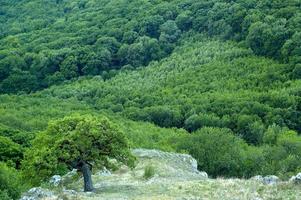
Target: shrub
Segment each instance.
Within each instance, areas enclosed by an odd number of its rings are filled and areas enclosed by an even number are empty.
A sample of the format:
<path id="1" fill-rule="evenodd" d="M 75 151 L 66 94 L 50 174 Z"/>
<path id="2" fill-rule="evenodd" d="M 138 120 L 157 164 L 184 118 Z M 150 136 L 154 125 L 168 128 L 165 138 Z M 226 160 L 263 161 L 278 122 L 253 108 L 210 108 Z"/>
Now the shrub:
<path id="1" fill-rule="evenodd" d="M 144 175 L 142 176 L 146 179 L 148 179 L 152 178 L 155 174 L 155 168 L 153 166 L 149 165 L 145 167 L 144 171 Z"/>
<path id="2" fill-rule="evenodd" d="M 214 177 L 219 176 L 225 176 L 229 177 L 236 176 L 242 176 L 242 171 L 241 167 L 243 164 L 243 150 L 246 145 L 242 140 L 233 135 L 233 133 L 228 129 L 215 128 L 211 128 L 205 127 L 191 134 L 186 136 L 183 140 L 179 141 L 178 148 L 179 151 L 184 150 L 190 153 L 193 157 L 197 159 L 199 169 L 205 171 Z"/>
<path id="3" fill-rule="evenodd" d="M 9 163 L 11 165 L 18 168 L 21 160 L 23 158 L 23 154 L 21 146 L 13 141 L 7 137 L 0 136 L 0 161 Z"/>
<path id="4" fill-rule="evenodd" d="M 13 199 L 17 199 L 20 197 L 21 193 L 24 188 L 24 186 L 21 181 L 21 177 L 18 171 L 12 168 L 9 168 L 5 163 L 1 163 L 0 161 L 0 199 L 3 200 Z"/>

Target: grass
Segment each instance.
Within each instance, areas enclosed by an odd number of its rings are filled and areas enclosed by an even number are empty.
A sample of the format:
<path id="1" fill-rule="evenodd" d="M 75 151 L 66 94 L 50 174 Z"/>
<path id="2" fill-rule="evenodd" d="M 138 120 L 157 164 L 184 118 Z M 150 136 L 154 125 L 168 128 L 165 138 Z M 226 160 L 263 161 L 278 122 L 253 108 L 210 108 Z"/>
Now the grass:
<path id="1" fill-rule="evenodd" d="M 149 165 L 145 167 L 144 171 L 144 175 L 142 176 L 146 179 L 148 179 L 152 178 L 155 174 L 155 168 L 153 166 Z"/>

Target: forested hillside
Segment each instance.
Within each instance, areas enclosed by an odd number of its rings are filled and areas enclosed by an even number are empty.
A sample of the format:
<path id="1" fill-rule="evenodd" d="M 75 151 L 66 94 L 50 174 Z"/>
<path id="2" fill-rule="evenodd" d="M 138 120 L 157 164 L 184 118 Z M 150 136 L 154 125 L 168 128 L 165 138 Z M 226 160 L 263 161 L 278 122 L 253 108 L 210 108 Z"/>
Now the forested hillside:
<path id="1" fill-rule="evenodd" d="M 235 1 L 221 0 L 178 0 L 166 1 L 156 0 L 152 1 L 142 0 L 117 0 L 113 1 L 105 0 L 98 1 L 86 0 L 76 0 L 72 1 L 58 0 L 43 1 L 39 0 L 25 0 L 19 1 L 1 0 L 0 17 L 1 26 L 0 31 L 0 83 L 0 92 L 5 93 L 30 92 L 80 76 L 89 75 L 101 75 L 106 79 L 115 75 L 117 70 L 122 68 L 131 69 L 146 65 L 151 61 L 160 59 L 169 55 L 177 44 L 178 39 L 186 32 L 192 30 L 225 39 L 235 40 L 252 49 L 255 54 L 266 56 L 292 63 L 295 77 L 300 77 L 300 65 L 296 65 L 300 60 L 301 15 L 300 8 L 301 4 L 298 0 L 280 1 L 276 0 L 272 1 L 240 0 Z"/>
<path id="2" fill-rule="evenodd" d="M 274 174 L 285 179 L 301 171 L 301 30 L 301 3 L 296 0 L 284 1 L 274 1 L 178 0 L 163 1 L 131 0 L 76 0 L 72 1 L 62 0 L 23 0 L 19 1 L 3 0 L 0 7 L 0 193 L 0 199 L 17 198 L 24 189 L 42 183 L 55 173 L 67 173 L 60 165 L 51 166 L 48 160 L 35 156 L 36 150 L 48 152 L 39 145 L 39 136 L 49 129 L 48 124 L 52 124 L 59 119 L 70 116 L 85 116 L 89 119 L 107 117 L 127 138 L 132 148 L 153 148 L 169 151 L 189 153 L 199 162 L 199 169 L 207 172 L 210 177 L 234 177 L 247 178 L 260 174 L 265 175 Z"/>

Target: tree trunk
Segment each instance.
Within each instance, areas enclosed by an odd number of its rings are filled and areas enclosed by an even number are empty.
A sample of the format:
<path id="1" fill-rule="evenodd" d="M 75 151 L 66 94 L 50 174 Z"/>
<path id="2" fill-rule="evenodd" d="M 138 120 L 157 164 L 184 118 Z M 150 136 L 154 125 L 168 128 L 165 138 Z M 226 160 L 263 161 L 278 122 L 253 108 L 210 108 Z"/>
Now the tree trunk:
<path id="1" fill-rule="evenodd" d="M 80 171 L 82 172 L 84 179 L 84 190 L 85 192 L 89 192 L 94 190 L 92 182 L 91 172 L 90 165 L 83 161 L 80 166 Z"/>

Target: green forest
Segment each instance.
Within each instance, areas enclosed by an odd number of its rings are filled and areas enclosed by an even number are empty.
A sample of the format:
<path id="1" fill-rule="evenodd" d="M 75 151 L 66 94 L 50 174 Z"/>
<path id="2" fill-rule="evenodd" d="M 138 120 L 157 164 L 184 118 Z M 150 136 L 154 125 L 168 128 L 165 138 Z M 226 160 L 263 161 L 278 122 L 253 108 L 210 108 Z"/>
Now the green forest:
<path id="1" fill-rule="evenodd" d="M 104 123 L 103 138 L 115 133 L 109 141 L 113 141 L 111 155 L 130 165 L 134 162 L 127 148 L 146 148 L 191 154 L 198 161 L 199 169 L 207 172 L 210 177 L 228 177 L 249 178 L 256 175 L 268 175 L 273 174 L 285 179 L 301 171 L 301 2 L 297 0 L 167 0 L 72 0 L 1 0 L 0 7 L 0 199 L 18 199 L 24 190 L 44 183 L 51 175 L 67 173 L 66 165 L 61 165 L 58 160 L 68 161 L 73 157 L 66 151 L 59 152 L 50 146 L 55 143 L 58 148 L 77 149 L 79 144 L 72 145 L 75 137 L 83 137 L 79 131 L 77 136 L 71 135 L 76 129 L 86 128 L 90 134 L 84 135 L 87 140 L 95 137 L 96 123 Z M 100 160 L 100 166 L 107 165 L 106 160 Z M 101 153 L 95 150 L 88 157 Z M 50 159 L 40 159 L 52 153 Z M 82 124 L 81 119 L 87 123 L 87 127 Z M 86 116 L 86 121 L 78 116 Z M 66 155 L 59 158 L 58 154 Z"/>

